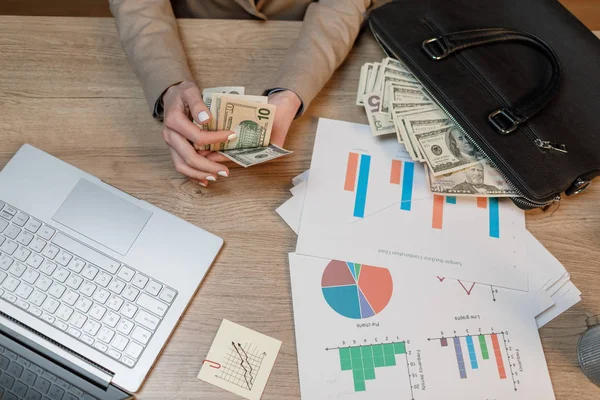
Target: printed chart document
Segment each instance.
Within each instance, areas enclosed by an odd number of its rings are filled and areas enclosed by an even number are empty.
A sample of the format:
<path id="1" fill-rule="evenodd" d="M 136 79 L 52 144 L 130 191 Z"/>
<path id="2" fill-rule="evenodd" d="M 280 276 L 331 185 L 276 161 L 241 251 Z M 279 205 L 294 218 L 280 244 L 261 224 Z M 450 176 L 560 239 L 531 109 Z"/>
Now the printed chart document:
<path id="1" fill-rule="evenodd" d="M 390 268 L 290 254 L 290 268 L 301 391 L 302 397 L 308 399 L 386 399 L 433 400 L 457 398 L 463 400 L 502 399 L 555 399 L 535 320 L 536 306 L 529 299 L 530 293 L 477 284 L 395 268 Z"/>
<path id="2" fill-rule="evenodd" d="M 278 354 L 281 345 L 280 341 L 224 319 L 219 329 L 203 365 L 197 378 L 251 400 L 257 400 L 261 398 L 263 392 Z"/>
<path id="3" fill-rule="evenodd" d="M 433 274 L 520 290 L 528 291 L 527 269 L 523 262 L 525 247 L 522 237 L 525 233 L 525 214 L 507 199 L 434 196 L 428 189 L 423 165 L 414 162 L 394 138 L 372 137 L 369 126 L 320 118 L 318 126 L 309 178 L 307 184 L 296 253 L 325 258 L 346 260 L 389 268 L 416 269 Z"/>

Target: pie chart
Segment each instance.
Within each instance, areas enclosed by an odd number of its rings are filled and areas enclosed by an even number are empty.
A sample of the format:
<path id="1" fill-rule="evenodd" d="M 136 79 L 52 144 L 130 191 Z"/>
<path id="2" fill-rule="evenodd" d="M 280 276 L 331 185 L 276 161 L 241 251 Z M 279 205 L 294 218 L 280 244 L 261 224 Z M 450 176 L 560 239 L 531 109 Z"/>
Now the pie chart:
<path id="1" fill-rule="evenodd" d="M 333 260 L 328 264 L 323 273 L 321 285 L 324 298 L 330 307 L 339 314 L 345 317 L 355 319 L 363 319 L 372 317 L 382 311 L 388 304 L 393 292 L 393 283 L 389 269 L 348 262 Z"/>

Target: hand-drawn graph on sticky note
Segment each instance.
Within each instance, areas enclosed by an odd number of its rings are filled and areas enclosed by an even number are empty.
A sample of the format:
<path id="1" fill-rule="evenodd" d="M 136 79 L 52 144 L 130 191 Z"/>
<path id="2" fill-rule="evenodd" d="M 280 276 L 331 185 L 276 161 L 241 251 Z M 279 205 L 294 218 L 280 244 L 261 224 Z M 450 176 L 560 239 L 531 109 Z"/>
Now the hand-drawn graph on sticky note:
<path id="1" fill-rule="evenodd" d="M 281 345 L 281 341 L 272 338 L 224 319 L 197 377 L 202 380 L 251 400 L 260 399 L 265 387 Z"/>
<path id="2" fill-rule="evenodd" d="M 225 364 L 221 366 L 219 378 L 231 383 L 235 384 L 245 389 L 252 390 L 257 377 L 260 371 L 264 357 L 266 356 L 266 352 L 260 352 L 260 350 L 256 345 L 247 342 L 243 345 L 232 341 L 226 359 Z"/>

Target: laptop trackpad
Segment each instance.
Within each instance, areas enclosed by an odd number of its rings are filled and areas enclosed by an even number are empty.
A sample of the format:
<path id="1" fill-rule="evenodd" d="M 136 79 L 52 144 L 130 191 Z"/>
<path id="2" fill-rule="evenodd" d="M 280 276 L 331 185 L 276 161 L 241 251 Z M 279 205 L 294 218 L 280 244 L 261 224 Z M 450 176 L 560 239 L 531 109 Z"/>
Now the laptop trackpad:
<path id="1" fill-rule="evenodd" d="M 150 211 L 141 208 L 128 201 L 121 198 L 96 185 L 85 179 L 81 179 L 53 217 L 54 220 L 103 245 L 123 255 L 127 253 L 152 214 Z"/>

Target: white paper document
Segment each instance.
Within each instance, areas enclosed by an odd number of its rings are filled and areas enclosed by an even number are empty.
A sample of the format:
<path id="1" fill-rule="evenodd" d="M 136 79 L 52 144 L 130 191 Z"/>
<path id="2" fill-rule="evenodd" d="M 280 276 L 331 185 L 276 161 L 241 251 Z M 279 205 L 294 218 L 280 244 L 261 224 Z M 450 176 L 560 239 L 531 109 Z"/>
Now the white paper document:
<path id="1" fill-rule="evenodd" d="M 433 196 L 427 188 L 423 164 L 413 162 L 395 138 L 373 137 L 368 126 L 320 118 L 299 230 L 297 253 L 324 258 L 350 260 L 354 262 L 401 270 L 415 269 L 437 275 L 528 291 L 527 269 L 524 264 L 525 248 L 522 236 L 525 231 L 524 213 L 507 199 L 453 197 Z"/>
<path id="2" fill-rule="evenodd" d="M 281 341 L 272 338 L 224 319 L 216 335 L 212 345 L 199 373 L 198 378 L 204 381 L 251 400 L 257 400 L 261 397 L 281 346 Z"/>
<path id="3" fill-rule="evenodd" d="M 502 399 L 528 400 L 533 399 L 555 399 L 534 317 L 536 312 L 527 292 L 498 288 L 438 277 L 413 270 L 383 267 L 290 254 L 290 268 L 301 392 L 303 399 L 355 399 L 362 400 L 411 399 L 420 400 L 459 399 L 463 400 Z"/>

